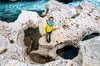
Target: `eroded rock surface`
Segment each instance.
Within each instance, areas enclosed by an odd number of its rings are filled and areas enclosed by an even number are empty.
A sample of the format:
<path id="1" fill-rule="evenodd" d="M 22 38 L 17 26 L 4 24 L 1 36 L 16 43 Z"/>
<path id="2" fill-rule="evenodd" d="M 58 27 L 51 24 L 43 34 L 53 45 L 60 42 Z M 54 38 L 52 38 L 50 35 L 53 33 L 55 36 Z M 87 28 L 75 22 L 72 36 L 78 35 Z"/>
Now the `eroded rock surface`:
<path id="1" fill-rule="evenodd" d="M 11 60 L 8 62 L 9 63 L 5 65 L 8 66 L 12 66 L 10 65 L 17 66 L 19 65 L 24 66 L 67 66 L 65 65 L 70 66 L 81 66 L 76 63 L 69 60 L 59 59 L 59 60 L 51 62 L 46 64 L 40 65 L 35 65 L 23 63 L 15 60 Z"/>
<path id="2" fill-rule="evenodd" d="M 100 48 L 99 45 L 100 37 L 98 37 L 85 41 L 81 41 L 84 37 L 90 34 L 95 33 L 100 33 L 100 10 L 92 6 L 88 3 L 83 3 L 80 5 L 74 8 L 71 8 L 60 3 L 54 0 L 50 0 L 46 5 L 46 8 L 44 13 L 42 14 L 45 15 L 43 18 L 39 16 L 36 12 L 24 11 L 23 10 L 16 21 L 12 23 L 8 23 L 0 21 L 0 60 L 0 66 L 12 66 L 10 65 L 16 66 L 20 66 L 18 65 L 25 66 L 64 66 L 87 66 L 85 65 L 92 66 L 100 66 L 100 57 L 99 52 Z M 45 40 L 45 36 L 42 37 L 38 40 L 37 41 L 39 45 L 39 48 L 36 50 L 31 50 L 32 48 L 31 46 L 33 42 L 36 44 L 36 42 L 32 41 L 32 39 L 30 37 L 26 36 L 25 35 L 25 30 L 27 30 L 29 28 L 39 29 L 39 32 L 37 33 L 43 34 L 43 26 L 46 21 L 50 16 L 54 16 L 55 28 L 59 28 L 58 29 L 52 32 L 51 37 L 52 42 L 48 44 Z M 74 58 L 70 60 L 71 59 L 63 59 L 59 56 L 56 53 L 58 49 L 61 49 L 66 46 L 71 46 L 69 45 L 76 47 L 74 48 L 79 48 L 78 55 Z M 32 37 L 37 39 L 37 34 L 35 34 L 30 32 L 29 34 L 33 34 L 36 36 Z M 40 64 L 38 63 L 43 63 L 42 62 L 47 64 Z M 34 61 L 34 58 L 36 58 L 38 59 Z M 29 52 L 27 56 L 27 51 Z M 36 30 L 31 30 L 34 31 Z M 44 60 L 41 60 L 42 59 Z M 48 62 L 50 63 L 47 63 Z"/>
<path id="3" fill-rule="evenodd" d="M 92 66 L 99 66 L 100 64 L 100 36 L 98 37 L 96 37 L 92 39 L 80 42 L 80 46 L 83 56 L 82 66 L 87 66 L 85 65 Z"/>
<path id="4" fill-rule="evenodd" d="M 1 22 L 0 20 L 0 38 L 1 36 L 0 41 L 0 59 L 1 63 L 0 61 L 0 66 L 4 66 L 9 60 L 14 59 L 22 62 L 29 63 L 30 63 L 30 62 L 27 55 L 25 51 L 26 48 L 24 44 L 24 29 L 28 29 L 27 28 L 32 26 L 37 27 L 36 25 L 37 21 L 38 19 L 39 21 L 38 17 L 39 17 L 37 13 L 33 12 L 22 11 L 21 15 L 19 17 L 15 22 L 11 23 Z M 35 20 L 32 20 L 33 19 Z M 32 25 L 29 25 L 30 24 Z"/>

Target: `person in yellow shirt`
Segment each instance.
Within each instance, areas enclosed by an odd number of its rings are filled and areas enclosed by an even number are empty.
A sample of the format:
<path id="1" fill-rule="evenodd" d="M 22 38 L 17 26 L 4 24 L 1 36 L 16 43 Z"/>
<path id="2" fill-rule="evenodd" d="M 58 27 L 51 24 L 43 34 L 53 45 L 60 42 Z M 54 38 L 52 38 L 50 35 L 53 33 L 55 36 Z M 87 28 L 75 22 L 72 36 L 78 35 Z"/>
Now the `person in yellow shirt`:
<path id="1" fill-rule="evenodd" d="M 54 18 L 52 17 L 50 17 L 45 23 L 43 30 L 44 28 L 44 36 L 46 33 L 46 40 L 49 44 L 51 41 L 51 34 L 54 29 L 55 29 L 54 26 L 54 20 L 53 22 Z"/>

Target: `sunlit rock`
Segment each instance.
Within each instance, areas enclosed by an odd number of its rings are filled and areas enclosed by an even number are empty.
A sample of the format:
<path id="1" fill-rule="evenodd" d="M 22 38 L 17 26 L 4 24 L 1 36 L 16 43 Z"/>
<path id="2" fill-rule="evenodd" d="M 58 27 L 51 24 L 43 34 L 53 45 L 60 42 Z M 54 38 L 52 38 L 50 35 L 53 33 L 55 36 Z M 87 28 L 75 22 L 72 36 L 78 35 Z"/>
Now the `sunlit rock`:
<path id="1" fill-rule="evenodd" d="M 46 64 L 38 65 L 40 64 L 36 65 L 29 64 L 23 63 L 15 60 L 11 60 L 8 62 L 9 63 L 5 65 L 8 66 L 12 66 L 10 65 L 16 66 L 20 66 L 18 65 L 25 66 L 43 66 L 41 65 L 46 66 L 67 66 L 65 65 L 69 66 L 73 66 L 71 65 L 76 66 L 81 66 L 79 65 L 78 64 L 74 62 L 69 60 L 60 59 Z"/>
<path id="2" fill-rule="evenodd" d="M 92 66 L 99 66 L 100 64 L 100 50 L 99 52 L 100 48 L 100 36 L 89 40 L 83 41 L 80 42 L 80 45 L 81 51 L 83 55 L 83 59 L 82 66 L 87 66 L 85 65 Z"/>
<path id="3" fill-rule="evenodd" d="M 28 27 L 32 27 L 33 26 L 34 28 L 38 27 L 37 25 L 39 24 L 37 23 L 39 19 L 38 19 L 39 17 L 37 13 L 33 12 L 22 11 L 22 12 L 16 21 L 12 23 L 8 23 L 0 21 L 0 38 L 1 36 L 0 41 L 0 61 L 1 61 L 0 65 L 3 66 L 10 60 L 12 59 L 17 60 L 21 62 L 28 63 L 30 63 L 30 59 L 29 61 L 27 54 L 25 50 L 26 50 L 26 47 L 24 43 L 24 30 L 28 28 Z"/>
<path id="4" fill-rule="evenodd" d="M 21 13 L 16 21 L 12 23 L 8 23 L 0 21 L 0 61 L 1 61 L 0 64 L 2 66 L 6 65 L 7 66 L 12 66 L 10 65 L 16 66 L 20 66 L 18 65 L 25 66 L 25 65 L 27 66 L 31 65 L 34 66 L 34 64 L 40 64 L 35 66 L 41 66 L 41 64 L 45 66 L 58 66 L 56 65 L 63 66 L 87 66 L 85 65 L 92 66 L 100 66 L 100 58 L 99 54 L 100 54 L 98 51 L 99 51 L 99 41 L 100 37 L 91 39 L 86 41 L 81 41 L 84 37 L 93 33 L 98 33 L 99 35 L 100 31 L 100 10 L 92 6 L 88 3 L 83 3 L 80 5 L 74 8 L 71 8 L 60 3 L 54 0 L 50 0 L 46 5 L 46 9 L 44 13 L 45 15 L 43 18 L 39 16 L 36 12 L 26 11 L 22 11 L 22 13 Z M 40 35 L 43 34 L 43 28 L 44 24 L 46 21 L 50 16 L 53 16 L 54 18 L 55 25 L 54 25 L 57 29 L 52 32 L 51 37 L 51 43 L 47 43 L 45 37 Z M 66 46 L 72 46 L 76 48 L 78 48 L 78 52 L 76 56 L 72 59 L 65 59 L 61 57 L 57 54 L 57 50 L 62 49 Z M 34 46 L 34 45 L 38 44 L 38 49 L 36 50 L 32 50 Z M 35 41 L 36 39 L 36 43 Z M 30 29 L 31 28 L 33 29 Z M 79 42 L 80 41 L 82 42 Z M 34 60 L 35 59 L 37 60 Z"/>

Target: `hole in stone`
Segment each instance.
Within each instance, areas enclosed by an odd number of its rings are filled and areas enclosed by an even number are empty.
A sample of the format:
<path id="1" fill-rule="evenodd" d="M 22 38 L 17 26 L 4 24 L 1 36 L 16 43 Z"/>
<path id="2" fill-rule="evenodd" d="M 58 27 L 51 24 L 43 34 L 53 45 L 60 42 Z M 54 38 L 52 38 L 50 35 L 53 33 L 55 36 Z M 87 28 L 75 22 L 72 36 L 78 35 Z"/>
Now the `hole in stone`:
<path id="1" fill-rule="evenodd" d="M 49 56 L 46 57 L 38 54 L 31 53 L 30 56 L 31 60 L 37 63 L 38 63 L 42 64 L 47 63 L 51 61 L 54 61 L 54 59 L 53 59 Z"/>
<path id="2" fill-rule="evenodd" d="M 70 18 L 73 19 L 80 15 L 80 13 L 78 13 L 74 15 Z"/>
<path id="3" fill-rule="evenodd" d="M 75 58 L 78 54 L 79 48 L 75 48 L 74 46 L 66 46 L 62 48 L 57 50 L 56 52 L 58 56 L 59 56 L 65 59 L 71 59 Z"/>
<path id="4" fill-rule="evenodd" d="M 60 2 L 66 3 L 67 4 L 71 2 L 73 2 L 73 0 L 57 0 Z"/>
<path id="5" fill-rule="evenodd" d="M 38 50 L 39 46 L 39 42 L 38 44 L 39 39 L 41 36 L 39 32 L 39 29 L 38 28 L 34 28 L 30 27 L 24 31 L 25 35 L 24 38 L 24 42 L 26 47 L 26 51 L 28 55 L 31 51 Z"/>
<path id="6" fill-rule="evenodd" d="M 9 49 L 6 48 L 4 49 L 1 51 L 0 50 L 0 54 L 6 53 L 5 52 Z"/>
<path id="7" fill-rule="evenodd" d="M 64 25 L 62 26 L 64 30 L 69 28 L 69 25 Z"/>
<path id="8" fill-rule="evenodd" d="M 10 43 L 14 43 L 14 40 L 10 40 Z"/>
<path id="9" fill-rule="evenodd" d="M 58 0 L 56 1 L 62 2 L 66 4 L 73 2 L 81 1 L 83 0 Z"/>
<path id="10" fill-rule="evenodd" d="M 85 36 L 82 40 L 82 41 L 90 39 L 96 37 L 100 35 L 99 33 L 92 33 L 92 34 Z"/>

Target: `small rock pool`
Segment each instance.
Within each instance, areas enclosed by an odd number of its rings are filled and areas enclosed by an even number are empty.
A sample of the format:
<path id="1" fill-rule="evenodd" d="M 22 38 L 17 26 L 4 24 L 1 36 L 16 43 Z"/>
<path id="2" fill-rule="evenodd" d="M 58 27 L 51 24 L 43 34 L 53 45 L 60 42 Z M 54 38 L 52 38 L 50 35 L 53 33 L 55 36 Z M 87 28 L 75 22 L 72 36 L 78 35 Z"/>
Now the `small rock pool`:
<path id="1" fill-rule="evenodd" d="M 62 48 L 57 50 L 57 55 L 65 59 L 71 59 L 75 58 L 78 54 L 79 48 L 75 48 L 74 46 L 66 46 Z"/>

